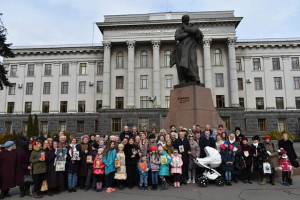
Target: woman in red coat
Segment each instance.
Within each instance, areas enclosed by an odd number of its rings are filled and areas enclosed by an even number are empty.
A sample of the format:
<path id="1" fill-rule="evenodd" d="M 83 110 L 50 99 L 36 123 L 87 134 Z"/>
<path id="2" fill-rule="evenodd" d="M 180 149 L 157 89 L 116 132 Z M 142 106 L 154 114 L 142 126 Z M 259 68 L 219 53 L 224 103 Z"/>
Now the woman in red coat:
<path id="1" fill-rule="evenodd" d="M 19 138 L 16 143 L 17 164 L 16 169 L 16 185 L 20 187 L 20 198 L 24 197 L 25 195 L 29 195 L 29 193 L 30 185 L 25 185 L 24 182 L 24 176 L 28 174 L 30 174 L 31 166 L 29 159 L 31 154 L 32 148 L 32 144 L 29 144 L 25 142 L 26 138 L 25 137 L 23 138 Z"/>
<path id="2" fill-rule="evenodd" d="M 16 172 L 17 156 L 16 152 L 12 149 L 14 149 L 14 142 L 10 141 L 7 141 L 4 145 L 5 149 L 0 153 L 0 184 L 1 194 L 0 199 L 11 196 L 9 195 L 9 191 L 11 187 L 12 188 L 16 186 Z"/>

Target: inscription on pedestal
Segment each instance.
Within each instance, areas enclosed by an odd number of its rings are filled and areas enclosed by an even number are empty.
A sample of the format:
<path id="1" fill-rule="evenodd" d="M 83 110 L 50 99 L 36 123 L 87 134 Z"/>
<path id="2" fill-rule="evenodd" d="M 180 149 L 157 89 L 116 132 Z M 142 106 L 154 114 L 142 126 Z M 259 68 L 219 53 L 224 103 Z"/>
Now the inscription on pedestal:
<path id="1" fill-rule="evenodd" d="M 180 103 L 184 103 L 189 102 L 189 97 L 178 97 L 179 104 Z"/>

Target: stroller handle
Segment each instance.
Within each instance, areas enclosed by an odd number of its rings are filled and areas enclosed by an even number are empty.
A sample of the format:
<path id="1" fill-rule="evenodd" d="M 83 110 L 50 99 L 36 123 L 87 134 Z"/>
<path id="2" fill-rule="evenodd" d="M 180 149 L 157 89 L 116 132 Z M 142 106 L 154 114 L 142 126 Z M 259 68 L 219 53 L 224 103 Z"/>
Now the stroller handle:
<path id="1" fill-rule="evenodd" d="M 198 159 L 196 157 L 190 154 L 189 155 L 190 157 L 195 160 Z"/>

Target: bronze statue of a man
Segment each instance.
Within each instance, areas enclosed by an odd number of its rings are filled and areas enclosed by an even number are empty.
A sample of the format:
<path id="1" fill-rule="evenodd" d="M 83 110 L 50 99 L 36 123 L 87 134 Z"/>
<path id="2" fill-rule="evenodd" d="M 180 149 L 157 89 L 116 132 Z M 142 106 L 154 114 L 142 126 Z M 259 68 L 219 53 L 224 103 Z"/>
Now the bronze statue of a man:
<path id="1" fill-rule="evenodd" d="M 198 67 L 197 62 L 197 55 L 196 48 L 197 50 L 197 45 L 201 44 L 203 37 L 202 33 L 196 25 L 189 24 L 190 19 L 189 15 L 182 15 L 182 23 L 181 27 L 176 30 L 175 35 L 175 39 L 177 42 L 175 48 L 171 54 L 170 63 L 171 68 L 175 63 L 177 69 L 179 81 L 179 85 L 184 85 L 188 83 L 200 85 L 200 80 Z"/>

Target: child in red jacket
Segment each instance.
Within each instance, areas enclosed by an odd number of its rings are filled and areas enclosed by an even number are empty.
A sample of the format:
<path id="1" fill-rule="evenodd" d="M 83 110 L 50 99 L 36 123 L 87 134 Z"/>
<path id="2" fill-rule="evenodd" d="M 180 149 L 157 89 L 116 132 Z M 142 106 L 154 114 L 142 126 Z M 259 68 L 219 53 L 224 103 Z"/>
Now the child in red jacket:
<path id="1" fill-rule="evenodd" d="M 282 172 L 282 184 L 286 186 L 289 186 L 291 181 L 291 178 L 289 181 L 289 173 L 291 172 L 292 168 L 291 162 L 290 162 L 288 158 L 287 153 L 282 147 L 280 150 L 280 154 L 282 155 L 280 160 L 279 161 L 279 168 Z"/>
<path id="2" fill-rule="evenodd" d="M 103 188 L 103 183 L 105 168 L 105 164 L 104 166 L 103 160 L 102 153 L 104 150 L 103 148 L 99 148 L 98 151 L 97 155 L 94 160 L 93 167 L 93 174 L 95 175 L 97 188 L 96 190 L 97 192 L 101 192 Z"/>

